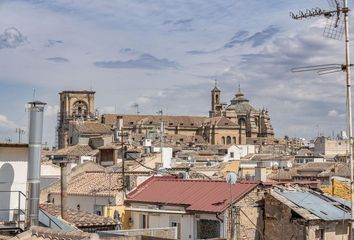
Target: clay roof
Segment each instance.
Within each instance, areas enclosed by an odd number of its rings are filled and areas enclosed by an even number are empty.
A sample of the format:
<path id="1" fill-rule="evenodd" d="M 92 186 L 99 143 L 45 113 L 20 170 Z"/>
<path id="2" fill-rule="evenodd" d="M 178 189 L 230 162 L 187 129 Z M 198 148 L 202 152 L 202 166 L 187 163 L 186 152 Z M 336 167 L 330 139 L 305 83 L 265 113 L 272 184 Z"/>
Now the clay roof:
<path id="1" fill-rule="evenodd" d="M 99 171 L 95 171 L 91 172 L 85 172 L 77 175 L 73 177 L 69 180 L 67 190 L 68 194 L 79 195 L 84 195 L 111 196 L 116 194 L 116 193 L 121 191 L 122 186 L 121 177 L 121 173 L 107 173 Z M 60 182 L 57 182 L 51 187 L 50 192 L 53 193 L 60 194 Z"/>
<path id="2" fill-rule="evenodd" d="M 90 233 L 80 232 L 82 231 L 70 232 L 62 230 L 57 230 L 49 228 L 34 226 L 33 225 L 30 229 L 25 232 L 19 234 L 12 238 L 10 239 L 13 240 L 19 240 L 17 239 L 26 240 L 53 240 L 62 240 L 67 239 L 76 240 L 99 239 L 98 235 Z"/>
<path id="3" fill-rule="evenodd" d="M 298 168 L 298 172 L 307 171 L 325 171 L 334 167 L 335 163 L 333 162 L 310 162 L 303 165 L 302 165 Z"/>
<path id="4" fill-rule="evenodd" d="M 84 211 L 72 209 L 68 209 L 67 214 L 68 212 L 68 217 L 67 221 L 72 224 L 79 228 L 85 227 L 104 226 L 111 225 L 115 225 L 117 224 L 113 219 L 106 217 L 101 216 L 91 213 Z M 60 206 L 49 203 L 47 204 L 40 204 L 40 208 L 42 209 L 53 216 L 59 217 L 60 215 Z"/>
<path id="5" fill-rule="evenodd" d="M 78 144 L 80 145 L 76 145 L 61 149 L 58 150 L 53 152 L 52 155 L 61 156 L 89 156 L 93 149 L 88 145 L 82 145 Z"/>
<path id="6" fill-rule="evenodd" d="M 159 203 L 169 205 L 182 205 L 186 207 L 186 211 L 208 212 L 217 213 L 222 212 L 230 205 L 230 185 L 225 181 L 199 180 L 191 180 L 179 179 L 171 177 L 155 177 L 150 178 L 137 187 L 137 188 L 128 194 L 127 201 L 130 202 Z M 257 186 L 258 184 L 254 182 L 238 182 L 234 185 L 232 185 L 232 190 L 233 200 L 236 202 Z"/>
<path id="7" fill-rule="evenodd" d="M 221 116 L 219 117 L 214 117 L 205 119 L 203 123 L 207 125 L 224 126 L 231 126 L 235 127 L 239 125 L 238 124 L 232 121 L 225 117 Z"/>
<path id="8" fill-rule="evenodd" d="M 290 169 L 280 169 L 275 172 L 271 173 L 272 174 L 267 175 L 267 179 L 279 181 L 282 181 L 287 180 L 285 181 L 292 180 L 293 175 L 296 175 L 296 169 L 294 168 Z"/>
<path id="9" fill-rule="evenodd" d="M 175 116 L 163 115 L 162 120 L 167 128 L 172 126 L 189 127 L 196 127 L 200 126 L 207 117 L 193 116 Z M 123 116 L 123 125 L 126 127 L 130 125 L 142 124 L 147 125 L 159 125 L 161 121 L 161 115 L 120 115 Z M 103 114 L 105 124 L 109 124 L 112 125 L 116 124 L 116 117 L 119 115 L 113 114 Z"/>
<path id="10" fill-rule="evenodd" d="M 74 122 L 75 125 L 78 131 L 80 131 L 81 134 L 111 134 L 112 132 L 110 126 L 97 122 L 91 122 L 85 121 L 87 122 L 83 122 L 77 123 L 79 122 Z"/>

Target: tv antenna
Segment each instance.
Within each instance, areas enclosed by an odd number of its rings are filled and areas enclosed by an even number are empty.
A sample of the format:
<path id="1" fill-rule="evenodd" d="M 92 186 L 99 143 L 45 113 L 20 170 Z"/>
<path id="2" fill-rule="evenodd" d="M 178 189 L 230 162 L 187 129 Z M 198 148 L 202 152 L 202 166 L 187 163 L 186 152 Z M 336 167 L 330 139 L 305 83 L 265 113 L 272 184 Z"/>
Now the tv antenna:
<path id="1" fill-rule="evenodd" d="M 138 103 L 134 103 L 133 106 L 134 107 L 136 108 L 136 114 L 139 115 L 140 114 L 139 109 L 139 104 Z"/>
<path id="2" fill-rule="evenodd" d="M 350 64 L 349 25 L 348 14 L 349 10 L 348 5 L 348 0 L 327 0 L 329 4 L 332 9 L 327 11 L 317 8 L 305 10 L 305 12 L 301 11 L 297 14 L 291 12 L 290 15 L 293 19 L 303 19 L 312 17 L 323 16 L 327 18 L 327 24 L 324 30 L 323 35 L 329 38 L 336 39 L 341 39 L 344 31 L 345 41 L 345 64 L 342 68 L 346 73 L 346 119 L 349 142 L 349 155 L 350 171 L 351 193 L 351 217 L 350 240 L 353 236 L 354 218 L 354 191 L 353 158 L 353 150 L 352 127 L 352 108 L 351 89 L 350 68 L 353 64 Z"/>
<path id="3" fill-rule="evenodd" d="M 323 35 L 328 38 L 340 40 L 343 35 L 345 27 L 345 19 L 348 14 L 349 10 L 347 6 L 347 0 L 327 0 L 331 10 L 325 10 L 317 7 L 310 9 L 306 9 L 305 11 L 301 11 L 301 10 L 297 13 L 290 12 L 290 15 L 293 19 L 298 20 L 314 17 L 323 16 L 327 19 L 327 23 L 324 30 Z"/>
<path id="4" fill-rule="evenodd" d="M 301 67 L 296 67 L 291 69 L 292 72 L 294 73 L 312 71 L 316 71 L 319 75 L 323 75 L 328 74 L 339 72 L 345 72 L 346 70 L 346 65 L 344 64 L 323 64 L 321 65 L 317 65 Z M 350 67 L 354 66 L 352 65 L 354 64 L 350 64 Z"/>

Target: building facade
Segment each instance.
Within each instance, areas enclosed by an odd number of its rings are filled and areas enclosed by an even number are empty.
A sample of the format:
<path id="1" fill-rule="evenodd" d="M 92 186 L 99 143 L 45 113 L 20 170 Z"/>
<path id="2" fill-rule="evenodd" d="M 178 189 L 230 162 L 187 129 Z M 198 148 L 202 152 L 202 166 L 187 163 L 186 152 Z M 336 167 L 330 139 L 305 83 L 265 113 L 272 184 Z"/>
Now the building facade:
<path id="1" fill-rule="evenodd" d="M 242 92 L 240 88 L 228 105 L 220 102 L 221 96 L 221 91 L 215 86 L 211 93 L 211 109 L 209 112 L 209 117 L 223 116 L 229 119 L 235 123 L 239 125 L 239 136 L 244 135 L 248 138 L 266 137 L 273 138 L 274 136 L 274 131 L 270 122 L 270 118 L 268 110 L 264 109 L 260 110 L 256 110 L 249 102 L 249 101 Z"/>
<path id="2" fill-rule="evenodd" d="M 59 93 L 60 97 L 60 111 L 58 115 L 58 121 L 57 130 L 58 140 L 57 145 L 59 149 L 67 147 L 69 144 L 69 138 L 68 134 L 69 130 L 69 123 L 72 121 L 80 120 L 84 121 L 97 120 L 94 105 L 94 99 L 95 91 L 63 91 Z"/>

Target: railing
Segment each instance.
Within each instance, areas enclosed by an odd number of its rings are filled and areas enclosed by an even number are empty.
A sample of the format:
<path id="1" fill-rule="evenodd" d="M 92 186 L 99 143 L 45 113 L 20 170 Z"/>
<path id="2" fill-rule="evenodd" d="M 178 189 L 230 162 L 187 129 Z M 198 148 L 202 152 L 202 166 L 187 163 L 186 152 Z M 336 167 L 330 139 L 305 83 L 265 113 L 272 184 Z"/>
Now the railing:
<path id="1" fill-rule="evenodd" d="M 58 229 L 62 229 L 62 227 L 58 225 L 55 221 L 52 220 L 52 216 L 51 218 L 46 212 L 41 209 L 38 210 L 42 213 L 43 213 L 43 215 L 47 218 L 48 222 L 48 226 L 46 227 L 52 228 L 52 223 L 54 223 L 54 224 Z M 44 224 L 46 224 L 45 222 Z"/>
<path id="2" fill-rule="evenodd" d="M 26 210 L 25 211 L 26 205 L 26 196 L 23 192 L 19 191 L 13 191 L 9 190 L 7 191 L 0 191 L 0 219 L 1 225 L 0 229 L 8 229 L 10 228 L 24 229 Z"/>

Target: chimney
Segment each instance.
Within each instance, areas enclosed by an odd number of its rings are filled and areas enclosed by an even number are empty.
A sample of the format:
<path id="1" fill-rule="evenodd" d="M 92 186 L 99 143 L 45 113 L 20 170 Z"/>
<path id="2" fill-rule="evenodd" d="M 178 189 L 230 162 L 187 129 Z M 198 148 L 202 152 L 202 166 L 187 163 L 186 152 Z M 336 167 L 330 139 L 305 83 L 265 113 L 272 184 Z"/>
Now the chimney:
<path id="1" fill-rule="evenodd" d="M 114 135 L 116 143 L 117 142 L 121 142 L 121 136 L 123 125 L 123 116 L 117 116 L 116 122 L 115 135 Z"/>
<path id="2" fill-rule="evenodd" d="M 41 157 L 42 138 L 43 124 L 43 115 L 45 103 L 38 101 L 29 102 L 29 143 L 28 160 L 27 183 L 27 223 L 27 227 L 34 226 L 38 226 L 39 205 L 40 183 Z"/>
<path id="3" fill-rule="evenodd" d="M 266 168 L 263 162 L 257 162 L 257 167 L 255 169 L 255 180 L 258 181 L 265 182 L 266 180 Z"/>

